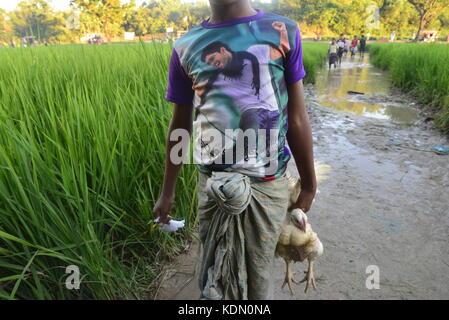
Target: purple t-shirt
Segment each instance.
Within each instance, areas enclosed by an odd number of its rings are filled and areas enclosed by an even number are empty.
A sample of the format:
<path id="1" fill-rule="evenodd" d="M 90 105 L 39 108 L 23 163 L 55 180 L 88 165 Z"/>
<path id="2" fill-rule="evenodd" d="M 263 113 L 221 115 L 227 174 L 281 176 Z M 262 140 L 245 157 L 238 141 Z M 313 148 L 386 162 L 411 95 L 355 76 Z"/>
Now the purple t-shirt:
<path id="1" fill-rule="evenodd" d="M 167 93 L 165 98 L 169 101 L 183 105 L 193 105 L 197 111 L 194 125 L 198 128 L 199 136 L 195 139 L 196 161 L 203 172 L 219 170 L 236 171 L 261 180 L 270 180 L 282 175 L 290 158 L 290 153 L 285 143 L 287 130 L 287 109 L 288 99 L 287 86 L 304 78 L 305 74 L 302 58 L 302 49 L 300 33 L 297 23 L 285 17 L 258 10 L 256 15 L 232 20 L 218 24 L 210 24 L 207 20 L 195 27 L 175 42 L 170 61 Z M 225 130 L 267 130 L 267 137 L 273 132 L 276 142 L 275 146 L 261 152 L 257 146 L 249 148 L 245 157 L 233 159 L 232 163 L 220 163 L 229 152 L 236 149 L 234 137 L 230 137 Z M 209 139 L 209 136 L 215 136 L 218 129 L 224 139 Z M 247 161 L 251 156 L 253 161 Z"/>

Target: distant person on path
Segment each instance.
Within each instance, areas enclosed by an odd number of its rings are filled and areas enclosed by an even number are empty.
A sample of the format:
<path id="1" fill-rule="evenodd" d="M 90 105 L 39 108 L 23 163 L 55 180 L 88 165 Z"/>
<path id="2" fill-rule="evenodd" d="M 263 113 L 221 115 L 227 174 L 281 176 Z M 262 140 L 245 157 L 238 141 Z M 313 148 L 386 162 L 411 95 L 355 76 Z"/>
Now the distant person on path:
<path id="1" fill-rule="evenodd" d="M 344 53 L 345 44 L 345 40 L 343 36 L 343 34 L 341 34 L 337 42 L 338 50 L 337 54 L 338 56 L 338 64 L 341 65 L 342 61 L 342 57 Z"/>
<path id="2" fill-rule="evenodd" d="M 331 70 L 332 65 L 334 65 L 336 70 L 337 66 L 338 54 L 338 46 L 336 43 L 336 42 L 335 38 L 333 38 L 331 43 L 330 43 L 328 51 L 329 55 L 329 70 Z"/>
<path id="3" fill-rule="evenodd" d="M 367 40 L 363 34 L 360 40 L 360 55 L 363 60 L 364 56 L 364 55 L 366 51 L 366 48 Z"/>
<path id="4" fill-rule="evenodd" d="M 345 56 L 349 56 L 348 55 L 350 51 L 351 45 L 351 40 L 349 38 L 345 38 L 345 46 L 344 53 L 345 51 Z"/>
<path id="5" fill-rule="evenodd" d="M 354 57 L 356 55 L 358 43 L 359 42 L 357 36 L 354 36 L 354 39 L 352 40 L 351 47 L 351 57 Z"/>
<path id="6" fill-rule="evenodd" d="M 393 31 L 390 36 L 390 41 L 393 42 L 395 41 L 396 35 L 395 31 Z"/>

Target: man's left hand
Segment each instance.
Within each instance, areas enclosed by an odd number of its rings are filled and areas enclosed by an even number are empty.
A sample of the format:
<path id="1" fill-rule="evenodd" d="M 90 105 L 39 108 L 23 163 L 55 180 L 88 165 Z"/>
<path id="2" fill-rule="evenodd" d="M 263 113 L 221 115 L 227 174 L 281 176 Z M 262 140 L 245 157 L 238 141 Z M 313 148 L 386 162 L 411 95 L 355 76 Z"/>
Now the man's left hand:
<path id="1" fill-rule="evenodd" d="M 316 190 L 301 190 L 300 194 L 296 203 L 292 208 L 292 209 L 296 209 L 298 208 L 305 212 L 305 213 L 309 212 L 312 206 L 316 194 Z"/>

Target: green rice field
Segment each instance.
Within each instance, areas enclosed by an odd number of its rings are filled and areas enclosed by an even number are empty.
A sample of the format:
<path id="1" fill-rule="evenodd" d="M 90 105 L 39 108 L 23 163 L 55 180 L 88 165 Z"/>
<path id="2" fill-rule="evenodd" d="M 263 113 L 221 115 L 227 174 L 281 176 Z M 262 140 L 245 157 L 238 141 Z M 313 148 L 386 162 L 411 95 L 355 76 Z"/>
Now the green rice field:
<path id="1" fill-rule="evenodd" d="M 315 83 L 317 72 L 321 67 L 323 63 L 323 60 L 327 58 L 328 50 L 328 44 L 325 42 L 303 42 L 303 61 L 307 74 L 304 80 L 305 83 Z"/>
<path id="2" fill-rule="evenodd" d="M 394 85 L 412 93 L 417 99 L 421 103 L 430 105 L 437 113 L 436 123 L 444 132 L 449 132 L 449 45 L 445 44 L 399 44 L 377 43 L 369 46 L 372 63 L 377 66 L 390 71 L 391 77 Z"/>
<path id="3" fill-rule="evenodd" d="M 176 256 L 195 230 L 196 196 L 196 172 L 194 166 L 184 166 L 177 188 L 177 197 L 173 217 L 187 220 L 187 228 L 175 235 L 162 233 L 152 223 L 152 207 L 157 198 L 162 181 L 166 134 L 171 114 L 171 105 L 163 99 L 166 85 L 167 68 L 171 46 L 158 44 L 129 44 L 96 46 L 58 46 L 31 48 L 0 49 L 0 163 L 0 299 L 140 299 L 152 297 L 164 260 Z M 326 55 L 327 44 L 304 43 L 304 58 L 309 82 L 314 82 L 315 72 Z M 65 287 L 66 267 L 75 264 L 80 270 L 81 285 L 79 290 L 70 290 Z"/>

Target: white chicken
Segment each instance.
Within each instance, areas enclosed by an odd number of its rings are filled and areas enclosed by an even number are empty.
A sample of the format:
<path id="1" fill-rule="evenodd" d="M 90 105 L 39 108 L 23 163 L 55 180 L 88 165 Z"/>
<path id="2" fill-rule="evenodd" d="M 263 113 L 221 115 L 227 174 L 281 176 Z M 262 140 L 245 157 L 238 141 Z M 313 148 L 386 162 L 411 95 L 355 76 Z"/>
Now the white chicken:
<path id="1" fill-rule="evenodd" d="M 302 262 L 307 259 L 308 261 L 308 267 L 305 278 L 299 282 L 300 283 L 306 282 L 305 293 L 311 285 L 316 290 L 316 282 L 314 277 L 313 268 L 314 263 L 323 253 L 323 246 L 320 240 L 308 222 L 307 216 L 301 209 L 295 209 L 288 212 L 286 221 L 277 244 L 276 251 L 276 256 L 284 259 L 286 264 L 286 276 L 282 288 L 287 284 L 293 295 L 292 283 L 299 283 L 293 277 L 292 264 L 297 261 Z M 287 173 L 289 184 L 290 201 L 289 208 L 297 201 L 301 189 L 299 179 L 292 177 L 290 173 Z M 330 169 L 328 165 L 316 163 L 315 168 L 318 183 L 325 180 Z"/>

